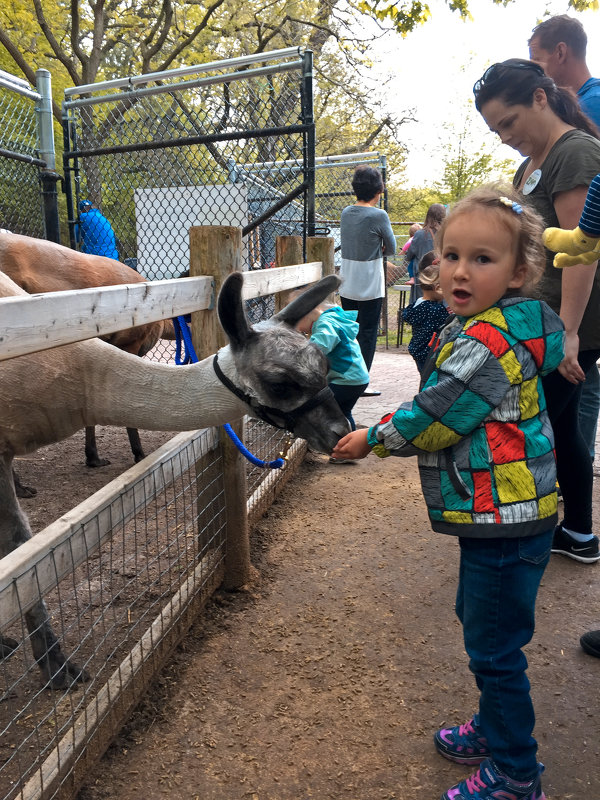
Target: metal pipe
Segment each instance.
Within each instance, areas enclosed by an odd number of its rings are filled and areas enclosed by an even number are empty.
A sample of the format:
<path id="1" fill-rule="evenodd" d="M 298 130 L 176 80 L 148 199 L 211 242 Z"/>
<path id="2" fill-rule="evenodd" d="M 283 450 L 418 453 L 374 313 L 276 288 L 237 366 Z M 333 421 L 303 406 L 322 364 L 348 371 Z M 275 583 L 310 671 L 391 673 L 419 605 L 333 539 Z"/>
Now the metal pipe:
<path id="1" fill-rule="evenodd" d="M 25 154 L 19 153 L 1 148 L 0 149 L 0 156 L 13 160 L 20 161 L 40 167 L 46 167 L 46 162 L 38 158 Z"/>
<path id="2" fill-rule="evenodd" d="M 304 257 L 306 261 L 306 236 L 314 236 L 316 210 L 315 205 L 315 172 L 316 138 L 313 104 L 313 51 L 307 50 L 304 54 L 302 93 L 302 120 L 306 128 L 304 154 L 304 177 L 307 184 L 305 206 L 305 217 L 306 223 L 304 235 Z"/>
<path id="3" fill-rule="evenodd" d="M 175 139 L 171 139 L 158 142 L 156 141 L 114 146 L 106 148 L 100 148 L 77 151 L 65 152 L 65 158 L 71 159 L 107 154 L 144 151 L 198 144 L 205 144 L 220 141 L 231 141 L 249 138 L 262 138 L 285 134 L 306 132 L 306 126 L 299 124 L 286 127 L 277 127 L 198 136 L 192 136 Z"/>
<path id="4" fill-rule="evenodd" d="M 216 69 L 235 68 L 257 62 L 266 62 L 295 55 L 302 56 L 302 48 L 295 46 L 278 50 L 263 52 L 231 59 L 227 59 L 170 70 L 155 72 L 127 78 L 117 79 L 67 88 L 64 93 L 66 97 L 84 94 L 95 91 L 132 86 L 143 83 L 166 80 L 170 78 L 199 73 L 204 73 Z"/>
<path id="5" fill-rule="evenodd" d="M 36 72 L 36 84 L 39 95 L 39 100 L 35 108 L 37 123 L 40 156 L 45 161 L 47 169 L 52 171 L 56 168 L 55 155 L 55 149 L 53 123 L 52 100 L 51 73 L 46 69 L 38 69 Z"/>
<path id="6" fill-rule="evenodd" d="M 242 228 L 242 235 L 243 237 L 269 219 L 277 212 L 293 201 L 295 198 L 304 193 L 307 187 L 306 182 L 305 182 L 284 196 L 272 206 L 256 218 L 250 223 Z"/>
<path id="7" fill-rule="evenodd" d="M 231 82 L 240 79 L 246 79 L 276 73 L 300 69 L 303 61 L 295 61 L 280 65 L 275 65 L 253 70 L 248 70 L 207 78 L 202 78 L 195 80 L 165 85 L 160 85 L 143 89 L 136 89 L 111 95 L 90 97 L 71 101 L 64 100 L 64 105 L 70 108 L 75 108 L 111 102 L 119 102 L 136 98 L 172 92 L 176 90 L 195 88 Z"/>
<path id="8" fill-rule="evenodd" d="M 39 100 L 39 93 L 19 83 L 7 80 L 0 76 L 0 86 L 14 92 L 34 100 Z"/>

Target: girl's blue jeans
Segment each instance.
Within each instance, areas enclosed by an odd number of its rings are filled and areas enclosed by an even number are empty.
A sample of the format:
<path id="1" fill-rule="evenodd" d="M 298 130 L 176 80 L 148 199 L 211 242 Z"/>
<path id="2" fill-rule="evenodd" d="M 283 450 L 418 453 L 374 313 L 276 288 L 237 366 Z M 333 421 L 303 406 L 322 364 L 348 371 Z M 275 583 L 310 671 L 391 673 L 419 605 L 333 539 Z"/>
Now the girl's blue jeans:
<path id="1" fill-rule="evenodd" d="M 474 675 L 480 692 L 479 721 L 482 734 L 486 737 L 493 761 L 501 771 L 516 780 L 527 780 L 537 773 L 537 744 L 533 736 L 535 717 L 530 694 L 530 684 L 526 674 L 527 660 L 521 649 L 532 639 L 535 626 L 535 603 L 539 585 L 550 556 L 553 530 L 529 537 L 481 539 L 460 537 L 460 565 L 456 612 L 463 626 L 465 647 L 470 660 L 469 666 Z"/>

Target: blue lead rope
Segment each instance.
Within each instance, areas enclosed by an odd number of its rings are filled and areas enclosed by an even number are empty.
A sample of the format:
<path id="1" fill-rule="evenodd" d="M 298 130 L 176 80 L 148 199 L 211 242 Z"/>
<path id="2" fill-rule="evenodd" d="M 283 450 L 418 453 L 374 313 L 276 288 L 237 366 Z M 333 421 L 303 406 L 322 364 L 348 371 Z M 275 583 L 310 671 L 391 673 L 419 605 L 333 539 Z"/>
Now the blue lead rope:
<path id="1" fill-rule="evenodd" d="M 175 360 L 177 365 L 185 365 L 198 362 L 192 341 L 190 331 L 184 316 L 179 316 L 173 319 L 176 341 L 176 351 Z M 239 450 L 253 465 L 264 468 L 278 469 L 283 467 L 286 462 L 284 458 L 278 458 L 272 461 L 265 461 L 258 458 L 251 453 L 246 447 L 229 424 L 225 423 L 223 426 L 230 438 Z"/>

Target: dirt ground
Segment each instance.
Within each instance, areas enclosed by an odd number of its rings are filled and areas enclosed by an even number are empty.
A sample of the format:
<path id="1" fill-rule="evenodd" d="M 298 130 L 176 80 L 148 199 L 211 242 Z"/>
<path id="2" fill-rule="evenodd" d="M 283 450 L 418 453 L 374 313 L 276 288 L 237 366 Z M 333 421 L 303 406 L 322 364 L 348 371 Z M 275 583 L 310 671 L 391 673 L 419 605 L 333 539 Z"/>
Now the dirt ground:
<path id="1" fill-rule="evenodd" d="M 475 709 L 477 694 L 468 668 L 453 607 L 457 569 L 457 541 L 429 531 L 414 460 L 369 458 L 355 465 L 329 465 L 324 457 L 309 454 L 300 472 L 252 534 L 252 554 L 259 578 L 244 592 L 217 595 L 81 792 L 78 800 L 155 800 L 166 797 L 181 800 L 437 800 L 443 791 L 471 771 L 441 759 L 434 751 L 431 734 L 442 725 L 465 721 Z M 600 701 L 599 697 L 600 661 L 585 655 L 577 645 L 580 633 L 600 626 L 600 565 L 584 565 L 553 555 L 540 592 L 537 633 L 527 652 L 538 722 L 536 732 L 546 769 L 544 787 L 548 800 L 600 797 Z M 37 486 L 38 497 L 22 502 L 37 531 L 132 464 L 125 431 L 107 428 L 99 430 L 99 452 L 113 461 L 110 467 L 92 471 L 84 467 L 82 434 L 17 463 L 23 480 Z M 148 452 L 169 436 L 141 432 Z"/>

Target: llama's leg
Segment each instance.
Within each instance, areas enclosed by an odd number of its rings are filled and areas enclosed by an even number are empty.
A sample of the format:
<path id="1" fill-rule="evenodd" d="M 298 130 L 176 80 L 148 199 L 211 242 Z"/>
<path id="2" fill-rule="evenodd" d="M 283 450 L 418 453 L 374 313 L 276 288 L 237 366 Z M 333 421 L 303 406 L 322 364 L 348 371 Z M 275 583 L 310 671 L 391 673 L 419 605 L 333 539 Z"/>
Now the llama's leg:
<path id="1" fill-rule="evenodd" d="M 90 677 L 88 672 L 65 657 L 61 649 L 57 638 L 50 625 L 48 612 L 45 602 L 42 600 L 25 613 L 25 618 L 30 637 L 33 654 L 45 680 L 53 688 L 66 688 L 77 683 L 88 681 Z"/>
<path id="2" fill-rule="evenodd" d="M 145 456 L 139 435 L 139 432 L 137 428 L 126 428 L 132 452 L 136 463 L 142 460 Z"/>
<path id="3" fill-rule="evenodd" d="M 44 601 L 40 599 L 25 615 L 25 619 L 29 633 L 33 653 L 45 679 L 52 686 L 58 688 L 89 679 L 89 675 L 79 667 L 66 659 L 60 648 L 58 640 L 51 627 L 48 612 Z M 11 459 L 0 457 L 0 557 L 3 557 L 31 538 L 31 533 L 27 519 L 19 506 L 15 491 Z M 7 657 L 15 648 L 17 643 L 7 637 L 0 636 L 0 656 Z"/>
<path id="4" fill-rule="evenodd" d="M 10 656 L 18 646 L 18 642 L 15 640 L 5 636 L 0 633 L 0 661 Z"/>
<path id="5" fill-rule="evenodd" d="M 37 490 L 33 487 L 26 486 L 22 484 L 20 479 L 17 473 L 13 469 L 13 477 L 15 489 L 17 497 L 22 498 L 30 498 L 37 495 Z"/>
<path id="6" fill-rule="evenodd" d="M 85 446 L 86 466 L 93 468 L 105 466 L 110 464 L 109 460 L 99 458 L 96 441 L 95 430 L 95 426 L 88 426 L 85 430 Z"/>

